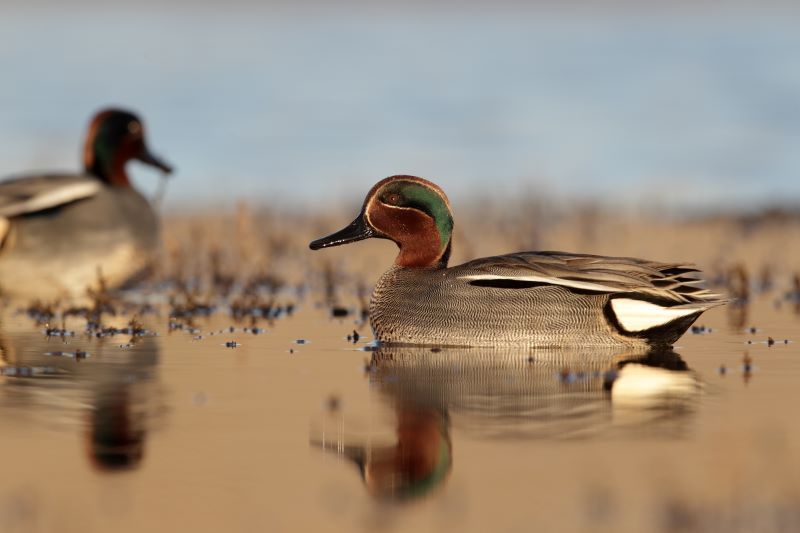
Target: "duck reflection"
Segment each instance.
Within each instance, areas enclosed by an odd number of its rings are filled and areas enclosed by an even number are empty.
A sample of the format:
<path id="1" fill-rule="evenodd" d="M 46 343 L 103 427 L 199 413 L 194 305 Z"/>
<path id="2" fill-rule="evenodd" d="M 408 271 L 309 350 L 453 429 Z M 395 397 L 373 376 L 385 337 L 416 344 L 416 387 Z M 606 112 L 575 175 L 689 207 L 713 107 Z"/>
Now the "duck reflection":
<path id="1" fill-rule="evenodd" d="M 128 389 L 98 394 L 91 413 L 88 432 L 89 442 L 87 449 L 92 464 L 99 470 L 116 470 L 134 468 L 140 464 L 144 456 L 144 448 L 147 434 L 144 413 L 135 413 Z"/>
<path id="2" fill-rule="evenodd" d="M 728 324 L 732 332 L 737 333 L 741 333 L 747 325 L 749 314 L 749 305 L 751 300 L 750 283 L 750 279 L 746 268 L 741 264 L 736 264 L 730 269 L 727 279 L 727 289 L 729 294 L 732 299 L 727 309 L 728 315 Z"/>
<path id="3" fill-rule="evenodd" d="M 482 438 L 503 439 L 554 439 L 585 438 L 611 431 L 637 431 L 679 434 L 691 413 L 701 386 L 699 380 L 677 353 L 671 350 L 632 352 L 564 350 L 500 350 L 382 346 L 373 352 L 368 369 L 370 383 L 384 401 L 392 406 L 397 419 L 393 444 L 375 445 L 371 442 L 344 442 L 343 431 L 312 439 L 312 444 L 346 458 L 358 467 L 367 490 L 376 498 L 408 501 L 426 495 L 446 480 L 454 462 L 451 438 L 451 417 L 458 431 Z"/>
<path id="4" fill-rule="evenodd" d="M 160 410 L 160 389 L 156 380 L 159 348 L 157 337 L 138 337 L 129 342 L 127 337 L 118 336 L 102 339 L 77 336 L 65 344 L 60 340 L 48 339 L 39 332 L 0 332 L 0 357 L 2 369 L 0 392 L 5 404 L 27 418 L 51 426 L 66 423 L 69 430 L 79 426 L 85 435 L 85 451 L 91 466 L 98 471 L 109 472 L 131 470 L 140 466 L 144 458 L 148 431 Z"/>
<path id="5" fill-rule="evenodd" d="M 562 349 L 516 350 L 437 349 L 382 347 L 373 354 L 370 366 L 370 380 L 391 402 L 411 398 L 458 416 L 459 426 L 469 432 L 495 438 L 510 437 L 574 438 L 606 431 L 616 412 L 635 402 L 646 408 L 648 417 L 661 420 L 691 408 L 691 399 L 699 386 L 697 378 L 678 354 L 671 350 L 636 352 L 605 349 L 566 350 Z"/>
<path id="6" fill-rule="evenodd" d="M 446 412 L 424 405 L 398 404 L 396 410 L 397 421 L 395 431 L 397 443 L 374 446 L 370 443 L 358 444 L 344 444 L 338 441 L 318 440 L 312 440 L 312 444 L 345 457 L 359 469 L 363 481 L 369 493 L 378 499 L 387 500 L 410 500 L 426 495 L 440 485 L 447 478 L 452 466 L 452 448 L 449 429 L 449 418 Z"/>

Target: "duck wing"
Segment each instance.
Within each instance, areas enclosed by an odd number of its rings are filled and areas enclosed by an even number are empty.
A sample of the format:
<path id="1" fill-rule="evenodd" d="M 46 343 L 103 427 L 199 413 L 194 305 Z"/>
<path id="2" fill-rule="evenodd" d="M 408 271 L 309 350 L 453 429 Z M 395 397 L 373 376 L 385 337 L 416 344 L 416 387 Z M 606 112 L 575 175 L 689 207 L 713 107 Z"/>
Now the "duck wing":
<path id="1" fill-rule="evenodd" d="M 13 178 L 0 182 L 0 218 L 9 218 L 53 208 L 93 196 L 102 188 L 101 182 L 92 176 L 59 174 L 45 175 Z"/>
<path id="2" fill-rule="evenodd" d="M 670 307 L 707 308 L 725 303 L 724 299 L 699 285 L 704 281 L 695 275 L 699 271 L 694 265 L 679 263 L 664 263 L 634 258 L 546 251 L 542 252 L 524 252 L 478 259 L 453 267 L 454 274 L 473 285 L 506 288 L 525 288 L 540 285 L 557 285 L 575 291 L 624 295 Z"/>

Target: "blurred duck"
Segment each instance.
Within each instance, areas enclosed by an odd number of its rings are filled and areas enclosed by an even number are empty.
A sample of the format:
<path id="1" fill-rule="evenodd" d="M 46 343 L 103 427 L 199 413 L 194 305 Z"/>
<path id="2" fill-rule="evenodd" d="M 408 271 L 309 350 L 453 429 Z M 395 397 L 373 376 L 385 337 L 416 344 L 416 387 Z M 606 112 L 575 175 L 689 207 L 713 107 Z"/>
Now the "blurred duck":
<path id="1" fill-rule="evenodd" d="M 370 322 L 379 342 L 476 346 L 507 345 L 549 346 L 570 345 L 669 345 L 676 341 L 703 312 L 726 301 L 696 284 L 702 282 L 692 275 L 698 270 L 682 263 L 663 263 L 639 259 L 556 252 L 524 252 L 478 259 L 448 269 L 452 241 L 453 219 L 449 201 L 440 187 L 422 178 L 401 175 L 383 179 L 369 191 L 359 215 L 347 228 L 309 244 L 315 250 L 374 237 L 393 240 L 400 249 L 394 265 L 379 279 L 370 303 Z"/>
<path id="2" fill-rule="evenodd" d="M 54 299 L 79 296 L 101 279 L 109 287 L 116 287 L 145 270 L 159 242 L 157 217 L 148 200 L 132 187 L 126 172 L 126 162 L 135 159 L 169 174 L 171 167 L 148 151 L 143 123 L 135 114 L 119 109 L 106 109 L 96 114 L 91 121 L 85 142 L 83 174 L 49 174 L 17 177 L 0 182 L 0 290 L 5 297 Z"/>

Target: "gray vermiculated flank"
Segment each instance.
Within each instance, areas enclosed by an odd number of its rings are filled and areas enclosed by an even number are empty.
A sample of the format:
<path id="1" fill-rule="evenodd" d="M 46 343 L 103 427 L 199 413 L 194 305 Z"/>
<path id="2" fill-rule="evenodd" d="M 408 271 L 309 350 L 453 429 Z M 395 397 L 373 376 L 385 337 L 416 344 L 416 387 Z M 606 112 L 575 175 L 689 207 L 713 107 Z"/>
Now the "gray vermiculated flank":
<path id="1" fill-rule="evenodd" d="M 510 345 L 549 346 L 573 345 L 642 346 L 674 342 L 705 309 L 724 303 L 717 296 L 695 286 L 697 279 L 686 275 L 696 269 L 676 264 L 665 264 L 636 259 L 547 252 L 529 252 L 480 259 L 447 269 L 408 269 L 393 267 L 380 278 L 370 304 L 371 325 L 381 342 L 484 346 Z M 649 333 L 629 334 L 617 326 L 607 305 L 614 296 L 642 299 L 666 306 L 691 305 L 698 312 Z M 608 292 L 578 291 L 556 285 L 545 284 L 522 288 L 502 288 L 474 285 L 462 277 L 489 274 L 500 277 L 533 275 L 599 284 L 608 287 Z"/>
<path id="2" fill-rule="evenodd" d="M 159 225 L 157 217 L 146 198 L 132 188 L 101 186 L 92 194 L 62 203 L 55 203 L 45 209 L 26 211 L 8 218 L 9 227 L 0 251 L 0 289 L 8 293 L 34 297 L 51 297 L 64 294 L 83 294 L 88 283 L 96 282 L 99 272 L 112 284 L 118 284 L 133 276 L 146 267 L 151 255 L 159 245 Z M 15 211 L 14 201 L 25 202 L 39 194 L 47 194 L 46 190 L 85 182 L 95 183 L 94 177 L 63 175 L 50 175 L 0 183 L 0 208 Z M 120 256 L 120 250 L 128 251 Z"/>
<path id="3" fill-rule="evenodd" d="M 151 251 L 158 244 L 158 221 L 147 200 L 133 188 L 120 188 L 102 187 L 98 193 L 90 197 L 57 207 L 53 210 L 27 214 L 12 219 L 16 236 L 14 255 L 24 255 L 32 259 L 44 261 L 56 255 L 69 257 L 74 256 L 77 261 L 93 254 L 102 254 L 120 242 L 129 242 L 143 251 Z"/>

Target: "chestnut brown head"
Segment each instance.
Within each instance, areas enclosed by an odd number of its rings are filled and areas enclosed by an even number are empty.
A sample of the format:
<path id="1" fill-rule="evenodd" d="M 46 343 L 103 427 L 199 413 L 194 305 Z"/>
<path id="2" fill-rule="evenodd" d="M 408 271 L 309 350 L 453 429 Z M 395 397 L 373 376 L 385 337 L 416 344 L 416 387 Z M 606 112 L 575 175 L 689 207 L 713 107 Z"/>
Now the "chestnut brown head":
<path id="1" fill-rule="evenodd" d="M 84 164 L 86 172 L 113 186 L 127 187 L 131 185 L 125 170 L 126 163 L 133 158 L 168 173 L 172 172 L 171 166 L 151 153 L 147 147 L 144 126 L 141 120 L 131 112 L 119 109 L 107 109 L 97 113 L 90 122 L 84 149 Z"/>
<path id="2" fill-rule="evenodd" d="M 377 183 L 369 192 L 358 217 L 347 227 L 329 236 L 312 242 L 309 247 L 314 250 L 348 243 L 372 237 L 393 240 L 401 250 L 396 261 L 397 266 L 423 268 L 446 267 L 450 254 L 453 224 L 453 219 L 448 199 L 440 187 L 429 181 L 415 176 L 399 175 L 387 178 Z"/>

